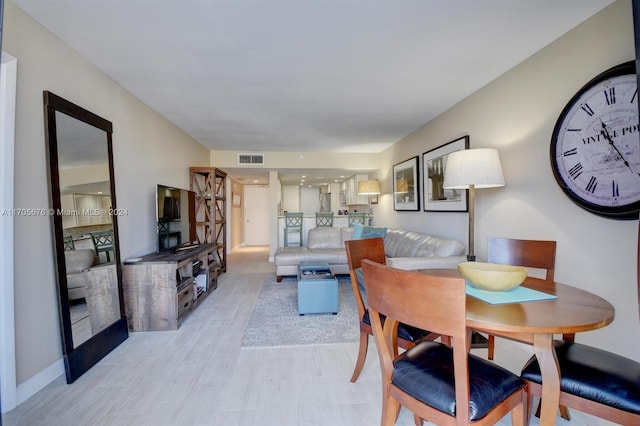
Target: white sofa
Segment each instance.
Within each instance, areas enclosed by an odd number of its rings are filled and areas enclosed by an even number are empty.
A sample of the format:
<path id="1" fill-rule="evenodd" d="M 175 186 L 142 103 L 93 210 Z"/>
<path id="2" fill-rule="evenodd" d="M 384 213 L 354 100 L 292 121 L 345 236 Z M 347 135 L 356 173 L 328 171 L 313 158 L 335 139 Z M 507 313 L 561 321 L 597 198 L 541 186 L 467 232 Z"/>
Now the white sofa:
<path id="1" fill-rule="evenodd" d="M 460 262 L 466 261 L 464 244 L 457 240 L 396 229 L 388 229 L 384 238 L 385 251 L 388 265 L 400 269 L 410 270 L 419 269 L 448 268 L 456 268 Z M 318 262 L 327 263 L 334 274 L 348 274 L 348 266 L 344 242 L 353 238 L 353 228 L 326 227 L 309 229 L 306 247 L 282 247 L 277 250 L 274 258 L 277 281 L 280 282 L 284 276 L 297 276 L 298 266 L 301 262 Z"/>

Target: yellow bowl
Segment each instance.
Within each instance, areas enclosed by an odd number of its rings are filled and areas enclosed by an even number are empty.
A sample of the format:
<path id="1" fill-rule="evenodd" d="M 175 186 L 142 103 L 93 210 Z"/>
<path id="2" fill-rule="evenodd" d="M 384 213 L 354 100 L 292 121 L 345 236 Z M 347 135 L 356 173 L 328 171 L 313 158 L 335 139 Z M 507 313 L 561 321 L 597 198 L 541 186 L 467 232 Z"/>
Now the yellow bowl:
<path id="1" fill-rule="evenodd" d="M 527 276 L 527 271 L 525 267 L 481 262 L 463 262 L 458 265 L 458 269 L 465 278 L 474 286 L 482 290 L 493 291 L 505 291 L 517 287 L 524 281 Z"/>

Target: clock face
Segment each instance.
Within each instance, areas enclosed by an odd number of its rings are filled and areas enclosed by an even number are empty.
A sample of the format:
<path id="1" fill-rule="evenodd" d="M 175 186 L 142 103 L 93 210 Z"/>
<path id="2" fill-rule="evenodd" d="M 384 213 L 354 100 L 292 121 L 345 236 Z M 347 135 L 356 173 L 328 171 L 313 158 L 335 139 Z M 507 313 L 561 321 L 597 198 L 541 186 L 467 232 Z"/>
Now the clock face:
<path id="1" fill-rule="evenodd" d="M 635 218 L 640 208 L 640 133 L 638 113 L 638 92 L 634 63 L 627 63 L 609 70 L 597 77 L 580 90 L 566 106 L 556 124 L 551 142 L 551 165 L 557 181 L 566 194 L 580 206 L 594 213 L 616 218 Z"/>

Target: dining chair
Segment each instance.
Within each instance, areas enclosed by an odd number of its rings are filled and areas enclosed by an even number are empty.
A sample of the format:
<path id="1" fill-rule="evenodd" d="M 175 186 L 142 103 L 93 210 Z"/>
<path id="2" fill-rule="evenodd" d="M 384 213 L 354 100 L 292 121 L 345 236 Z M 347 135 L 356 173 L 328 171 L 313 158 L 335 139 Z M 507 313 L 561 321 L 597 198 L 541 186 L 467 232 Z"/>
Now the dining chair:
<path id="1" fill-rule="evenodd" d="M 73 239 L 71 235 L 66 235 L 68 236 L 63 236 L 63 242 L 64 250 L 67 251 L 71 250 L 75 250 L 75 245 Z"/>
<path id="2" fill-rule="evenodd" d="M 493 263 L 521 266 L 545 270 L 545 280 L 550 281 L 554 280 L 555 261 L 556 249 L 556 241 L 542 240 L 528 240 L 488 237 L 488 262 Z M 495 336 L 489 334 L 488 339 L 488 359 L 493 360 L 495 347 Z M 574 341 L 574 335 L 566 335 L 566 340 Z"/>
<path id="3" fill-rule="evenodd" d="M 110 256 L 110 252 L 114 251 L 114 238 L 113 229 L 102 231 L 98 231 L 90 232 L 94 245 L 97 256 L 100 264 L 104 262 L 100 262 L 100 253 L 105 253 L 106 259 L 106 264 L 111 262 Z"/>
<path id="4" fill-rule="evenodd" d="M 365 225 L 366 213 L 360 212 L 351 212 L 353 213 L 348 213 L 348 225 L 349 227 L 353 227 L 355 223 L 359 223 L 363 225 Z"/>
<path id="5" fill-rule="evenodd" d="M 382 237 L 345 241 L 345 245 L 352 287 L 360 321 L 360 335 L 358 357 L 350 382 L 355 382 L 359 377 L 365 362 L 368 348 L 369 336 L 373 335 L 368 309 L 366 303 L 366 296 L 361 266 L 362 260 L 367 259 L 382 264 L 386 262 L 383 239 Z M 415 346 L 416 342 L 423 340 L 435 340 L 439 335 L 400 323 L 397 334 L 397 346 L 405 349 Z"/>
<path id="6" fill-rule="evenodd" d="M 302 238 L 303 212 L 295 212 L 291 213 L 287 212 L 285 215 L 285 226 L 283 230 L 284 234 L 284 247 L 290 247 L 289 237 L 289 233 L 298 234 L 298 240 L 295 242 L 290 243 L 292 244 L 296 244 L 302 247 L 303 242 Z"/>
<path id="7" fill-rule="evenodd" d="M 556 241 L 550 240 L 529 240 L 489 237 L 488 240 L 488 262 L 526 267 L 540 269 L 545 271 L 545 281 L 554 281 L 556 247 L 557 245 Z M 495 349 L 495 335 L 488 335 L 488 359 L 493 361 Z M 570 421 L 570 415 L 568 410 L 562 403 L 559 408 L 561 413 L 561 417 Z M 563 340 L 570 341 L 574 341 L 576 335 L 572 334 L 564 334 Z M 539 417 L 540 404 L 536 414 Z"/>
<path id="8" fill-rule="evenodd" d="M 401 405 L 412 411 L 417 425 L 421 425 L 424 420 L 440 425 L 459 425 L 463 424 L 492 425 L 511 412 L 513 425 L 525 425 L 526 384 L 520 377 L 489 361 L 469 353 L 471 331 L 466 326 L 466 302 L 465 281 L 463 277 L 429 275 L 419 272 L 396 269 L 364 259 L 362 264 L 373 331 L 380 361 L 383 391 L 382 426 L 394 425 Z M 396 329 L 399 321 L 416 327 L 429 329 L 452 338 L 452 346 L 437 342 L 421 342 L 397 356 L 395 352 Z M 386 318 L 383 325 L 382 314 Z"/>
<path id="9" fill-rule="evenodd" d="M 333 212 L 316 212 L 315 217 L 316 215 L 316 227 L 332 227 L 333 225 Z"/>
<path id="10" fill-rule="evenodd" d="M 623 425 L 640 425 L 640 363 L 613 353 L 579 343 L 556 340 L 554 346 L 561 372 L 560 385 L 560 404 Z M 531 408 L 532 396 L 542 396 L 542 382 L 540 368 L 535 354 L 529 360 L 522 369 L 521 377 L 528 383 L 529 394 L 527 407 Z"/>

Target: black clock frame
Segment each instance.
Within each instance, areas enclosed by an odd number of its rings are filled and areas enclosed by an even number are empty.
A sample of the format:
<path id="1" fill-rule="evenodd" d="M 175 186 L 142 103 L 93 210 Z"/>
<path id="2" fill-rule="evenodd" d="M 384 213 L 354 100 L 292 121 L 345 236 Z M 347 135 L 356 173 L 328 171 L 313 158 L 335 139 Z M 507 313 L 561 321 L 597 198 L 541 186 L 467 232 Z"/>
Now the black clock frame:
<path id="1" fill-rule="evenodd" d="M 558 184 L 567 196 L 576 204 L 582 208 L 590 212 L 604 217 L 621 220 L 629 220 L 638 219 L 640 210 L 640 201 L 627 205 L 611 207 L 594 204 L 585 200 L 573 191 L 565 182 L 565 181 L 558 171 L 559 167 L 556 158 L 556 146 L 559 133 L 566 116 L 570 110 L 583 94 L 593 86 L 603 81 L 614 77 L 631 74 L 636 75 L 636 70 L 635 61 L 631 61 L 615 66 L 603 72 L 595 77 L 587 83 L 571 98 L 562 111 L 555 125 L 551 139 L 550 152 L 551 169 Z"/>

